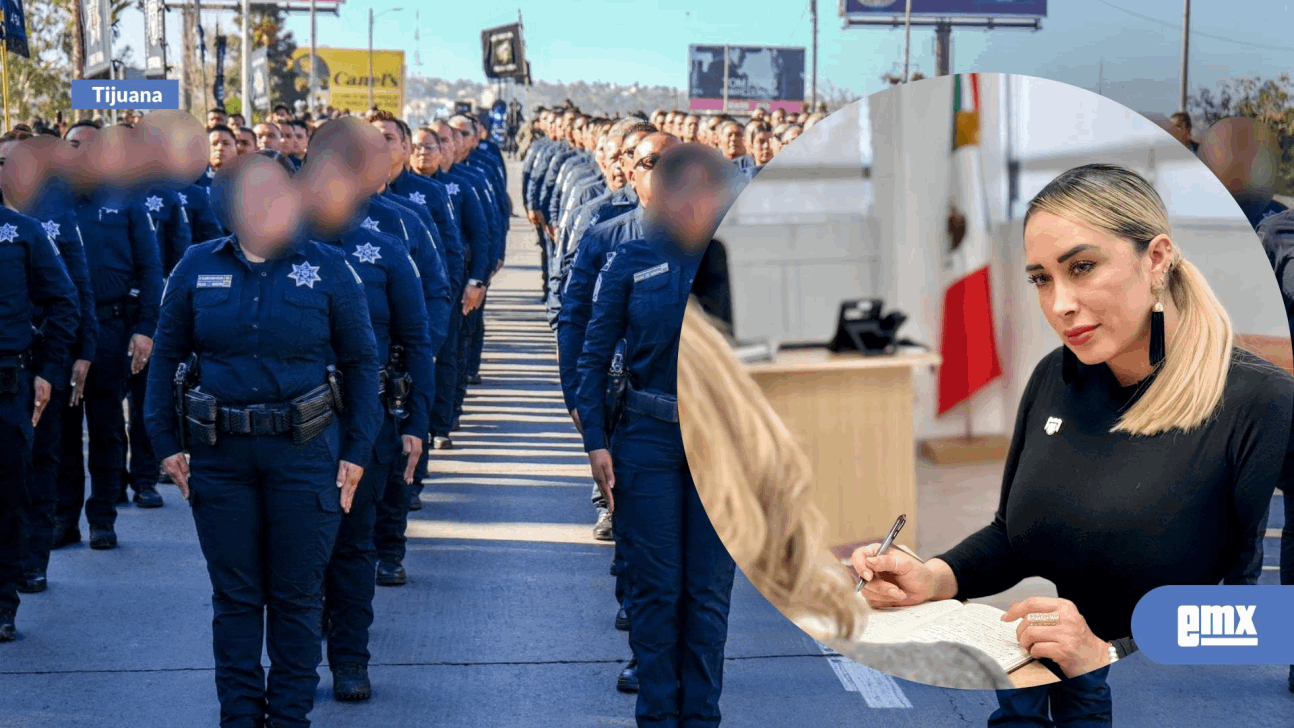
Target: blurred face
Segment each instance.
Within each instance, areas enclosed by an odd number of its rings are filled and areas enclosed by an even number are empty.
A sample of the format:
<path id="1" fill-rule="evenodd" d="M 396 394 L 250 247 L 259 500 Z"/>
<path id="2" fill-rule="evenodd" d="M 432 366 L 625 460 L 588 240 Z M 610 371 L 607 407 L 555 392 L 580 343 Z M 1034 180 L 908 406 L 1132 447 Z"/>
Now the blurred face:
<path id="1" fill-rule="evenodd" d="M 578 144 L 580 138 L 583 131 L 587 124 L 587 120 L 582 117 L 576 117 L 571 124 L 571 132 L 569 140 L 572 144 Z"/>
<path id="2" fill-rule="evenodd" d="M 291 155 L 298 152 L 296 137 L 291 132 L 290 125 L 275 125 L 275 129 L 280 135 L 279 151 L 284 154 Z"/>
<path id="3" fill-rule="evenodd" d="M 766 115 L 765 109 L 761 108 L 756 108 L 752 114 L 752 120 L 761 120 L 765 119 Z"/>
<path id="4" fill-rule="evenodd" d="M 257 125 L 254 129 L 257 150 L 271 149 L 272 150 L 280 150 L 281 137 L 276 126 L 272 124 L 264 123 Z"/>
<path id="5" fill-rule="evenodd" d="M 236 127 L 242 127 L 246 125 L 245 118 L 240 114 L 234 114 L 229 117 L 230 123 Z"/>
<path id="6" fill-rule="evenodd" d="M 784 109 L 778 108 L 771 113 L 771 118 L 774 125 L 783 123 L 786 118 L 786 113 Z"/>
<path id="7" fill-rule="evenodd" d="M 390 156 L 386 160 L 390 166 L 389 180 L 399 174 L 403 167 L 404 155 L 400 138 L 400 132 L 396 123 L 391 121 L 373 121 L 372 126 L 380 132 L 386 144 L 387 152 Z"/>
<path id="8" fill-rule="evenodd" d="M 411 160 L 411 165 L 416 173 L 427 175 L 432 174 L 440 168 L 440 153 L 439 140 L 434 133 L 422 129 L 414 133 Z"/>
<path id="9" fill-rule="evenodd" d="M 1111 236 L 1088 226 L 1048 212 L 1033 213 L 1025 229 L 1026 274 L 1037 289 L 1043 314 L 1068 348 L 1085 364 L 1109 363 L 1115 371 L 1144 369 L 1148 365 L 1149 313 L 1155 301 L 1150 285 L 1163 280 L 1172 252 L 1172 242 L 1164 235 L 1157 236 L 1144 254 L 1139 256 L 1132 242 Z M 1165 306 L 1170 305 L 1165 292 Z"/>
<path id="10" fill-rule="evenodd" d="M 782 146 L 785 147 L 804 133 L 802 127 L 796 126 L 788 130 L 783 136 L 783 141 Z"/>
<path id="11" fill-rule="evenodd" d="M 741 156 L 745 153 L 741 128 L 735 124 L 728 124 L 721 127 L 718 134 L 720 142 L 719 149 L 729 160 L 735 159 Z"/>
<path id="12" fill-rule="evenodd" d="M 207 115 L 207 126 L 220 125 L 227 125 L 227 119 L 224 113 L 216 111 L 209 111 Z"/>
<path id="13" fill-rule="evenodd" d="M 296 147 L 295 154 L 299 156 L 303 154 L 307 148 L 309 136 L 307 130 L 300 126 L 293 125 L 291 129 L 296 142 Z"/>
<path id="14" fill-rule="evenodd" d="M 770 132 L 766 131 L 759 131 L 754 134 L 752 148 L 752 153 L 757 165 L 762 166 L 768 163 L 773 157 L 775 152 L 772 146 L 772 136 Z"/>
<path id="15" fill-rule="evenodd" d="M 257 148 L 257 141 L 254 133 L 249 130 L 243 131 L 239 130 L 236 145 L 236 150 L 239 155 L 249 154 L 255 152 Z"/>
<path id="16" fill-rule="evenodd" d="M 1232 118 L 1220 121 L 1208 130 L 1201 144 L 1201 158 L 1233 196 L 1240 200 L 1266 200 L 1271 198 L 1275 188 L 1278 144 L 1274 134 L 1266 127 L 1250 119 Z"/>
<path id="17" fill-rule="evenodd" d="M 236 157 L 238 153 L 235 139 L 229 134 L 223 131 L 215 131 L 208 134 L 209 148 L 209 165 L 214 169 L 219 170 L 222 166 Z"/>

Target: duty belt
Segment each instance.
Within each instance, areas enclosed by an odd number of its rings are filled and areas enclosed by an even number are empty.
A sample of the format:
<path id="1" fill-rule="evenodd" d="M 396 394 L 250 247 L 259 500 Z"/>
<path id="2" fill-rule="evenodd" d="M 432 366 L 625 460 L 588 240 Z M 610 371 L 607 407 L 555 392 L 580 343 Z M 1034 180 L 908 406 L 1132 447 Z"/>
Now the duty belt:
<path id="1" fill-rule="evenodd" d="M 124 317 L 126 313 L 126 301 L 119 301 L 119 302 L 107 304 L 100 304 L 96 306 L 96 316 L 99 321 L 109 321 Z"/>
<path id="2" fill-rule="evenodd" d="M 328 385 L 323 385 L 287 403 L 234 406 L 220 406 L 217 411 L 217 426 L 220 431 L 229 434 L 243 434 L 256 436 L 285 434 L 292 431 L 294 426 L 316 419 L 325 412 L 336 408 Z"/>
<path id="3" fill-rule="evenodd" d="M 31 368 L 33 358 L 31 350 L 29 349 L 18 353 L 0 352 L 0 367 L 16 367 L 20 369 L 27 369 Z"/>
<path id="4" fill-rule="evenodd" d="M 631 388 L 626 393 L 624 406 L 626 410 L 651 417 L 665 422 L 674 423 L 679 423 L 678 415 L 677 398 L 673 396 L 635 390 Z"/>

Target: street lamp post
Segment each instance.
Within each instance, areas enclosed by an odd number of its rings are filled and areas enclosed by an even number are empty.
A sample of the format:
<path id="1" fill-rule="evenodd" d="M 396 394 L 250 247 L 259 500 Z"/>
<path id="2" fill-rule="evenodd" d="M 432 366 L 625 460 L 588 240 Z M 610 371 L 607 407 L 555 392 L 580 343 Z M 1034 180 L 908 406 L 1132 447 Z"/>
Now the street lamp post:
<path id="1" fill-rule="evenodd" d="M 389 12 L 397 12 L 402 10 L 402 8 L 392 8 L 376 14 L 370 6 L 369 13 L 368 56 L 368 101 L 370 110 L 374 105 L 374 79 L 373 56 L 373 37 L 374 25 L 376 17 Z"/>

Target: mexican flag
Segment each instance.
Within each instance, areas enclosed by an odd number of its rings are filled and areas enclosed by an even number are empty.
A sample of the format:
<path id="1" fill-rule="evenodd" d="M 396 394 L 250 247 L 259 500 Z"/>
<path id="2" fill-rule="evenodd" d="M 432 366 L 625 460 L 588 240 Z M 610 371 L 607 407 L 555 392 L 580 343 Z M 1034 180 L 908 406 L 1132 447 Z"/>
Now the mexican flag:
<path id="1" fill-rule="evenodd" d="M 942 362 L 938 384 L 938 414 L 946 413 L 1002 374 L 994 331 L 989 267 L 991 244 L 988 233 L 988 214 L 979 153 L 980 87 L 978 74 L 954 75 L 952 164 L 950 203 L 957 216 L 964 221 L 964 235 L 950 234 L 945 242 L 943 322 L 940 340 Z"/>

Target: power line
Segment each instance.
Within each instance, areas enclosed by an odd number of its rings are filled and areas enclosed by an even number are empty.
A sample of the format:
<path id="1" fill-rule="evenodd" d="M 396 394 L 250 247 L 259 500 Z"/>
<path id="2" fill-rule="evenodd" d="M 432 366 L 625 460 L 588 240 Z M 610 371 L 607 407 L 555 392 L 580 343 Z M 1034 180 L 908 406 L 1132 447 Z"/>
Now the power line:
<path id="1" fill-rule="evenodd" d="M 1258 49 L 1285 51 L 1291 51 L 1291 46 L 1285 46 L 1258 44 L 1236 39 L 1192 30 L 1191 36 L 1203 37 Z M 1180 30 L 1183 26 L 1138 13 L 1116 5 L 1105 0 L 1096 0 L 1102 4 L 1142 20 L 1176 30 Z"/>

